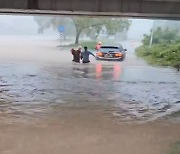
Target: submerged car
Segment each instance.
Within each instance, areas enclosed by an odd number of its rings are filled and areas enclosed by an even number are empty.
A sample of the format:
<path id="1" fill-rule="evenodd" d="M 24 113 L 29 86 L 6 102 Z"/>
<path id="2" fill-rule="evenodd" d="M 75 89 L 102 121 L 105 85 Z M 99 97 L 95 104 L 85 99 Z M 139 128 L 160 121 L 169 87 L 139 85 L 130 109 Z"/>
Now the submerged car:
<path id="1" fill-rule="evenodd" d="M 123 61 L 125 59 L 126 53 L 127 50 L 125 49 L 120 45 L 118 46 L 101 46 L 99 50 L 97 51 L 96 55 L 96 59 L 99 60 L 112 60 Z"/>

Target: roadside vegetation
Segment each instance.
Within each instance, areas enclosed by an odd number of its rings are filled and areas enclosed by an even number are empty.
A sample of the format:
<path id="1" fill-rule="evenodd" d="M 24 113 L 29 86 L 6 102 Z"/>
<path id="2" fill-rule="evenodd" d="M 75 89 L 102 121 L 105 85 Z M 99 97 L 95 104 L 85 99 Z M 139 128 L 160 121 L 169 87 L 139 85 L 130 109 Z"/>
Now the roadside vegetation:
<path id="1" fill-rule="evenodd" d="M 80 40 L 78 44 L 73 44 L 75 43 L 66 45 L 63 47 L 77 48 L 78 46 L 82 46 L 83 47 L 87 46 L 89 50 L 95 50 L 95 47 L 99 41 L 95 40 L 87 40 L 85 41 L 81 40 L 81 42 Z M 101 39 L 102 44 L 107 44 L 111 45 L 112 44 L 113 45 L 114 44 L 114 40 L 106 39 Z"/>
<path id="2" fill-rule="evenodd" d="M 89 48 L 87 49 L 94 50 L 96 45 L 97 45 L 98 42 L 96 41 L 80 41 L 79 44 L 71 44 L 65 45 L 65 47 L 76 48 L 79 46 L 85 47 L 86 46 Z"/>
<path id="3" fill-rule="evenodd" d="M 136 54 L 141 57 L 142 57 L 149 63 L 154 65 L 169 66 L 175 67 L 179 69 L 180 67 L 180 37 L 178 31 L 179 30 L 177 30 L 166 28 L 165 29 L 157 28 L 154 32 L 152 41 L 152 45 L 150 45 L 150 43 L 151 35 L 144 35 L 144 39 L 142 41 L 142 46 L 138 47 L 136 50 Z"/>
<path id="4" fill-rule="evenodd" d="M 176 142 L 173 147 L 173 150 L 169 153 L 172 154 L 180 154 L 180 142 Z"/>

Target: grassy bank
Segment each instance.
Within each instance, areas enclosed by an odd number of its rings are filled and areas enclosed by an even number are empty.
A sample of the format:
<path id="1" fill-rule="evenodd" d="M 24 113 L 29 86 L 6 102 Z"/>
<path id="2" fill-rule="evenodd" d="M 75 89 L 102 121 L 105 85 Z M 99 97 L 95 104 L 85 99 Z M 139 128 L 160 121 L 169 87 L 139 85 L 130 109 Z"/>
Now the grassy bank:
<path id="1" fill-rule="evenodd" d="M 82 46 L 82 47 L 86 46 L 89 48 L 87 49 L 94 50 L 97 43 L 97 41 L 83 41 L 78 44 L 69 44 L 65 47 L 77 48 L 78 46 Z"/>
<path id="2" fill-rule="evenodd" d="M 154 65 L 169 66 L 180 68 L 180 43 L 173 43 L 171 44 L 159 44 L 155 45 L 150 48 L 148 47 L 150 46 L 140 46 L 140 47 L 136 49 L 136 53 L 139 57 L 143 57 L 147 62 Z"/>
<path id="3" fill-rule="evenodd" d="M 69 44 L 64 46 L 64 47 L 77 48 L 78 46 L 82 46 L 83 47 L 87 46 L 89 50 L 95 50 L 95 46 L 97 45 L 98 41 L 96 40 L 92 41 L 80 41 L 80 43 L 78 44 Z M 114 44 L 114 40 L 113 40 L 106 39 L 102 40 L 102 45 L 109 45 Z"/>
<path id="4" fill-rule="evenodd" d="M 173 150 L 169 153 L 172 154 L 180 154 L 180 142 L 176 142 L 174 146 L 173 145 Z"/>

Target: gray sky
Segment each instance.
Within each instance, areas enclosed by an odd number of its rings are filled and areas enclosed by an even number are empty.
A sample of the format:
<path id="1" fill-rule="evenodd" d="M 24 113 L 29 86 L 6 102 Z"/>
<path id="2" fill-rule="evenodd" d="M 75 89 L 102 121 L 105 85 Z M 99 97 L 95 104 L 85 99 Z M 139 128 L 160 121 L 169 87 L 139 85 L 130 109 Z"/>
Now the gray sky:
<path id="1" fill-rule="evenodd" d="M 1 15 L 0 18 L 0 34 L 18 35 L 31 35 L 36 34 L 37 30 L 37 24 L 33 21 L 33 17 L 31 16 L 19 16 L 5 15 Z"/>
<path id="2" fill-rule="evenodd" d="M 151 29 L 153 25 L 153 20 L 143 19 L 133 19 L 132 22 L 132 24 L 128 32 L 128 38 L 133 39 L 141 39 L 143 38 L 143 34 L 149 34 Z"/>

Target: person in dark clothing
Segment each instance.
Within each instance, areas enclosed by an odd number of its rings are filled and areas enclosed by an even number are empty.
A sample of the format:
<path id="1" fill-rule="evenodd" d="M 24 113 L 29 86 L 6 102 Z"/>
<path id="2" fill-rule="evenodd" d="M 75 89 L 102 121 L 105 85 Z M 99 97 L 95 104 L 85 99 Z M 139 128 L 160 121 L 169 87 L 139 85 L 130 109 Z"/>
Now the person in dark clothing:
<path id="1" fill-rule="evenodd" d="M 73 60 L 72 61 L 79 63 L 80 63 L 80 59 L 82 47 L 78 47 L 78 49 L 76 50 L 72 48 L 71 51 L 71 52 L 73 56 Z"/>
<path id="2" fill-rule="evenodd" d="M 84 50 L 81 54 L 81 58 L 83 63 L 89 63 L 90 62 L 89 57 L 89 55 L 91 55 L 95 57 L 95 55 L 91 52 L 87 50 L 87 47 L 84 47 Z"/>

